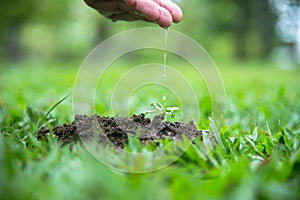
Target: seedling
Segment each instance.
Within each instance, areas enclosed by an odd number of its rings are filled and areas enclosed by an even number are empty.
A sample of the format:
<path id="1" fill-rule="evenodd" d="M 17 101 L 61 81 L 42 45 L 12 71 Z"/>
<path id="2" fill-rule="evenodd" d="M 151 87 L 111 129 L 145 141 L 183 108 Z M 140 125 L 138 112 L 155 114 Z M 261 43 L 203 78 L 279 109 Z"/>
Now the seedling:
<path id="1" fill-rule="evenodd" d="M 175 116 L 175 111 L 177 111 L 181 109 L 178 107 L 167 107 L 165 108 L 162 104 L 158 103 L 152 103 L 151 106 L 154 109 L 149 110 L 144 113 L 148 114 L 155 113 L 162 115 L 171 116 L 169 117 L 174 118 Z"/>

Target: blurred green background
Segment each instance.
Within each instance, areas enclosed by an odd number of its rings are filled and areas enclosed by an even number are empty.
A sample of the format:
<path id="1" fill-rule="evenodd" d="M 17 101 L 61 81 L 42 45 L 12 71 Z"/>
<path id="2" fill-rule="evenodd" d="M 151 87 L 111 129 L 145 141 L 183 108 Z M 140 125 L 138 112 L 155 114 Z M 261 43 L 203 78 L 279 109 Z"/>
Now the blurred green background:
<path id="1" fill-rule="evenodd" d="M 277 8 L 300 3 L 296 0 L 282 2 L 274 0 L 264 0 L 256 1 L 246 0 L 242 1 L 236 0 L 222 0 L 218 1 L 200 0 L 177 0 L 176 2 L 182 7 L 184 14 L 184 20 L 180 23 L 172 26 L 171 29 L 183 32 L 198 41 L 212 56 L 216 60 L 221 62 L 225 60 L 269 59 L 273 57 L 277 64 L 291 66 L 297 59 L 295 47 L 299 46 L 300 37 L 291 39 L 291 30 L 298 27 L 297 12 L 291 14 L 290 18 L 281 17 L 283 12 L 289 12 Z M 83 0 L 62 0 L 58 2 L 53 0 L 34 0 L 30 1 L 16 0 L 13 4 L 7 0 L 2 0 L 0 7 L 1 17 L 0 21 L 1 41 L 1 61 L 16 61 L 29 60 L 49 62 L 82 60 L 91 49 L 101 41 L 116 33 L 136 27 L 155 26 L 157 25 L 141 22 L 111 22 L 86 5 Z"/>
<path id="2" fill-rule="evenodd" d="M 62 0 L 58 2 L 51 0 L 30 1 L 18 0 L 13 4 L 7 0 L 3 0 L 0 6 L 1 17 L 0 22 L 0 43 L 0 106 L 20 112 L 28 105 L 44 109 L 68 94 L 72 96 L 72 90 L 76 77 L 77 71 L 85 58 L 96 45 L 113 35 L 133 28 L 148 27 L 157 27 L 156 24 L 139 21 L 133 22 L 113 22 L 86 5 L 83 0 Z M 221 0 L 216 2 L 207 0 L 177 0 L 184 13 L 183 21 L 170 27 L 170 29 L 182 32 L 194 39 L 206 49 L 220 70 L 228 97 L 238 93 L 242 95 L 238 97 L 239 101 L 251 91 L 255 91 L 255 96 L 263 97 L 270 89 L 279 90 L 281 86 L 291 93 L 298 91 L 298 85 L 300 41 L 299 1 L 295 0 L 284 1 L 270 0 L 253 1 L 249 0 L 240 1 L 236 0 Z M 108 77 L 107 90 L 111 90 L 112 79 L 129 66 L 153 62 L 163 63 L 162 52 L 143 50 L 141 56 L 128 55 L 118 59 L 115 63 L 117 67 Z M 168 53 L 167 64 L 184 72 L 190 80 L 193 85 L 200 88 L 201 83 L 194 77 L 189 65 Z M 200 89 L 199 97 L 204 121 L 210 114 L 210 97 L 207 89 Z M 66 103 L 55 110 L 62 121 L 71 121 L 73 117 L 71 111 L 71 97 Z M 97 99 L 97 112 L 103 115 L 110 115 L 107 99 Z M 150 95 L 155 96 L 154 94 L 143 94 L 141 104 L 137 103 L 132 106 L 137 109 L 144 108 Z M 103 91 L 97 94 L 108 94 Z M 259 102 L 264 100 L 255 99 Z"/>

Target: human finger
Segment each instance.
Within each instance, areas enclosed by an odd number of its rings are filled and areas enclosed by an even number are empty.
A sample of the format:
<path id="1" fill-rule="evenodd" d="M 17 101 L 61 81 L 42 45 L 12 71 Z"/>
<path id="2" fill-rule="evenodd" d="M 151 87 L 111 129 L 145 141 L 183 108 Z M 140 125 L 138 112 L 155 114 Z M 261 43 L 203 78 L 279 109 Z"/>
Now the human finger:
<path id="1" fill-rule="evenodd" d="M 172 17 L 168 10 L 162 7 L 160 9 L 159 7 L 160 14 L 157 20 L 156 21 L 161 27 L 165 28 L 171 26 L 173 22 Z"/>
<path id="2" fill-rule="evenodd" d="M 150 21 L 156 21 L 160 26 L 165 27 L 171 26 L 173 21 L 175 22 L 179 22 L 182 18 L 182 12 L 180 8 L 170 0 L 166 0 L 166 4 L 161 0 L 124 0 L 125 3 L 132 6 L 133 7 L 139 12 L 144 14 L 149 20 Z"/>
<path id="3" fill-rule="evenodd" d="M 150 20 L 148 21 L 156 21 L 159 17 L 160 13 L 159 6 L 158 4 L 152 1 L 146 0 L 136 0 L 133 6 L 137 12 L 141 12 L 142 13 Z"/>
<path id="4" fill-rule="evenodd" d="M 154 21 L 158 23 L 161 27 L 167 27 L 171 26 L 173 21 L 172 17 L 170 13 L 167 9 L 160 6 L 160 5 L 153 1 L 145 0 L 136 0 L 133 6 L 135 6 L 135 9 L 139 12 L 143 13 L 148 19 L 150 21 Z"/>
<path id="5" fill-rule="evenodd" d="M 173 21 L 177 23 L 181 21 L 183 17 L 183 15 L 182 11 L 179 6 L 170 0 L 152 0 L 169 11 L 172 17 Z"/>

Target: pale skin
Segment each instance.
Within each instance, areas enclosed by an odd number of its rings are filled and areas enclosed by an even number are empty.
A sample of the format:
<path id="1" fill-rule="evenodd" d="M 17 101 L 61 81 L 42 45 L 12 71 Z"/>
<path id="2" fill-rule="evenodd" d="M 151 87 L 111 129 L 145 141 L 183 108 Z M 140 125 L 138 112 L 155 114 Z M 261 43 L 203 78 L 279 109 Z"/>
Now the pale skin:
<path id="1" fill-rule="evenodd" d="M 150 22 L 154 22 L 161 26 L 161 27 L 166 28 L 170 26 L 174 23 L 177 23 L 181 21 L 183 16 L 182 11 L 178 5 L 174 3 L 170 0 L 84 0 L 89 6 L 95 9 L 108 18 L 112 19 L 113 21 L 122 20 L 128 21 L 141 20 Z"/>

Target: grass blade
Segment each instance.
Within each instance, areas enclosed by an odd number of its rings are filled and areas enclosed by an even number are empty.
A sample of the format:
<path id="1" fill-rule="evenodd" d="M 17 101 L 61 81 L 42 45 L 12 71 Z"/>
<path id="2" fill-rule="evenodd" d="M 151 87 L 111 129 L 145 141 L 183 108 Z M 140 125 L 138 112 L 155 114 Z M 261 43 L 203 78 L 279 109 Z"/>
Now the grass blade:
<path id="1" fill-rule="evenodd" d="M 46 118 L 47 118 L 50 113 L 60 104 L 71 95 L 68 95 L 64 97 L 51 107 L 48 112 L 43 116 Z"/>
<path id="2" fill-rule="evenodd" d="M 213 119 L 209 117 L 210 125 L 214 134 L 214 135 L 216 138 L 218 142 L 221 146 L 224 152 L 227 154 L 227 151 L 221 137 L 219 130 L 216 125 Z"/>

